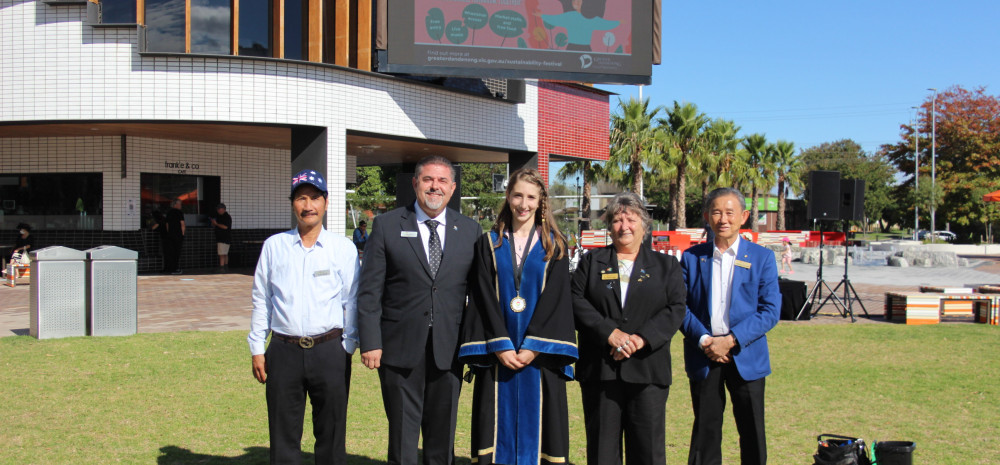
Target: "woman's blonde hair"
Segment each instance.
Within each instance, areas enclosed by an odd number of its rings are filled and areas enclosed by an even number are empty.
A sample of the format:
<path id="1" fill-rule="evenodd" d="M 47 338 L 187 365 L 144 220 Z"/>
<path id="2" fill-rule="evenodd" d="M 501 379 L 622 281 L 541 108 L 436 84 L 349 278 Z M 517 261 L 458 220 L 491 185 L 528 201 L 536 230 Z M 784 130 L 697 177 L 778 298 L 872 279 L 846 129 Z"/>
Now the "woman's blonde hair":
<path id="1" fill-rule="evenodd" d="M 559 230 L 551 211 L 548 193 L 542 177 L 536 170 L 528 168 L 521 168 L 511 174 L 505 193 L 505 197 L 495 224 L 492 229 L 497 233 L 497 240 L 493 245 L 495 249 L 502 245 L 502 237 L 505 231 L 513 222 L 513 216 L 509 202 L 510 195 L 517 182 L 522 181 L 533 184 L 540 189 L 539 207 L 535 213 L 535 224 L 541 226 L 541 242 L 546 252 L 545 260 L 549 262 L 554 256 L 556 260 L 564 258 L 567 246 L 565 237 Z"/>

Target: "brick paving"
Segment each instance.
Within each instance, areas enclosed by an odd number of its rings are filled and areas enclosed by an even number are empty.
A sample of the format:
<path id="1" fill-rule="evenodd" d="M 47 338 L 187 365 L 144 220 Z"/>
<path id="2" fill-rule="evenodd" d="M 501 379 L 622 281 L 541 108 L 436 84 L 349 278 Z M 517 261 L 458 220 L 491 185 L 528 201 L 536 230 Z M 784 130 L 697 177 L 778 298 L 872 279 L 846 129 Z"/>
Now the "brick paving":
<path id="1" fill-rule="evenodd" d="M 212 331 L 249 330 L 251 304 L 252 270 L 234 270 L 224 274 L 142 275 L 138 276 L 138 332 L 143 333 L 181 331 Z M 0 285 L 0 337 L 29 334 L 30 319 L 29 306 L 30 285 L 19 285 L 14 288 Z"/>
<path id="2" fill-rule="evenodd" d="M 138 280 L 138 332 L 143 333 L 182 331 L 212 331 L 249 330 L 251 305 L 252 269 L 243 269 L 224 274 L 198 273 L 179 275 L 139 275 Z M 892 291 L 916 291 L 919 285 L 928 284 L 955 286 L 970 283 L 1000 283 L 1000 257 L 970 257 L 976 266 L 958 269 L 903 269 L 884 267 L 851 267 L 849 275 L 861 301 L 872 318 L 858 318 L 860 324 L 882 323 L 884 293 Z M 14 288 L 0 285 L 0 337 L 29 334 L 29 285 L 20 285 Z M 833 304 L 829 303 L 820 310 L 818 317 L 808 321 L 784 321 L 780 324 L 848 324 L 851 318 L 842 318 Z M 807 282 L 810 290 L 816 278 L 815 268 L 795 262 L 796 273 L 789 278 Z M 824 278 L 831 288 L 836 287 L 843 276 L 843 267 L 829 266 L 824 269 Z M 855 304 L 852 309 L 857 317 L 865 315 L 860 306 Z"/>

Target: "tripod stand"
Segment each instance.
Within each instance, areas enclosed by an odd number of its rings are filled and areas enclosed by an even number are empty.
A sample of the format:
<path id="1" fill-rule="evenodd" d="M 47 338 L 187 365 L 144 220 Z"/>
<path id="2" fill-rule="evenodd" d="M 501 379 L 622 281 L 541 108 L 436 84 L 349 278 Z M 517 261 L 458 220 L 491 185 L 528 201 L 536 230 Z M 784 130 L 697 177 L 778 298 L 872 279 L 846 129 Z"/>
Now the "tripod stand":
<path id="1" fill-rule="evenodd" d="M 845 237 L 844 277 L 827 298 L 827 300 L 835 296 L 837 291 L 844 285 L 844 297 L 841 303 L 843 310 L 840 316 L 845 317 L 850 314 L 852 323 L 856 321 L 852 306 L 855 301 L 859 304 L 864 312 L 866 318 L 870 317 L 864 305 L 850 281 L 848 275 L 848 247 L 847 234 L 848 228 L 846 219 L 842 224 Z M 825 300 L 821 306 L 826 303 Z"/>
<path id="2" fill-rule="evenodd" d="M 797 315 L 795 319 L 799 320 L 806 308 L 812 306 L 811 318 L 816 316 L 819 311 L 831 298 L 840 306 L 838 309 L 842 316 L 846 314 L 840 309 L 847 309 L 841 300 L 825 281 L 822 274 L 823 270 L 823 251 L 824 247 L 823 234 L 823 223 L 820 223 L 819 267 L 817 271 L 817 280 Z M 818 306 L 815 305 L 816 301 L 822 298 L 822 288 L 825 287 L 829 293 L 825 300 Z"/>

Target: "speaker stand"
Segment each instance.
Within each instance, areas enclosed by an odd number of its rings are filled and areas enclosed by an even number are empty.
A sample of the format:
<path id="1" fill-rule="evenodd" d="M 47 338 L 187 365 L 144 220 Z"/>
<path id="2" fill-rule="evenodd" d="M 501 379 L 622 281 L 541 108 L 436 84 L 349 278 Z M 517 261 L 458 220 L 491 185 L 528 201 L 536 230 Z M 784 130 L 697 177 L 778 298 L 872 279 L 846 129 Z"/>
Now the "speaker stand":
<path id="1" fill-rule="evenodd" d="M 839 303 L 838 312 L 845 316 L 844 310 L 840 309 L 846 309 L 844 304 L 823 278 L 823 252 L 824 248 L 823 231 L 823 222 L 820 223 L 819 267 L 817 271 L 817 279 L 811 291 L 807 296 L 803 305 L 795 319 L 799 320 L 806 308 L 812 306 L 811 318 L 815 317 L 819 311 L 832 298 L 836 306 Z M 826 288 L 829 293 L 825 300 L 818 306 L 815 305 L 816 301 L 823 299 L 822 294 L 822 288 Z"/>
<path id="2" fill-rule="evenodd" d="M 845 219 L 843 222 L 843 231 L 845 235 L 845 250 L 844 265 L 845 269 L 843 278 L 833 290 L 830 296 L 835 295 L 842 285 L 844 288 L 844 295 L 842 303 L 845 311 L 840 315 L 843 317 L 850 315 L 852 323 L 857 321 L 852 308 L 854 302 L 857 302 L 861 307 L 866 318 L 871 318 L 864 305 L 850 281 L 848 275 L 848 243 L 847 239 L 848 223 Z"/>

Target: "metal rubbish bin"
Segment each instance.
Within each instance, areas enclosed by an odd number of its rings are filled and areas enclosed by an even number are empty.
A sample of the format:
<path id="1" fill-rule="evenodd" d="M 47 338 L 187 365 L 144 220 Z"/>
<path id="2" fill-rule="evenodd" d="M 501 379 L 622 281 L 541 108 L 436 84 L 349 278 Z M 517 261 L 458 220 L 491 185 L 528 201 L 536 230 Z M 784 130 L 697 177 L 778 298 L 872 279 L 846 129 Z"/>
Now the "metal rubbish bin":
<path id="1" fill-rule="evenodd" d="M 85 252 L 61 246 L 52 246 L 30 252 L 30 335 L 39 339 L 81 336 L 86 336 L 85 269 Z"/>
<path id="2" fill-rule="evenodd" d="M 103 245 L 86 250 L 86 274 L 87 334 L 94 336 L 111 336 L 132 335 L 137 333 L 137 266 L 138 252 L 115 246 Z"/>

